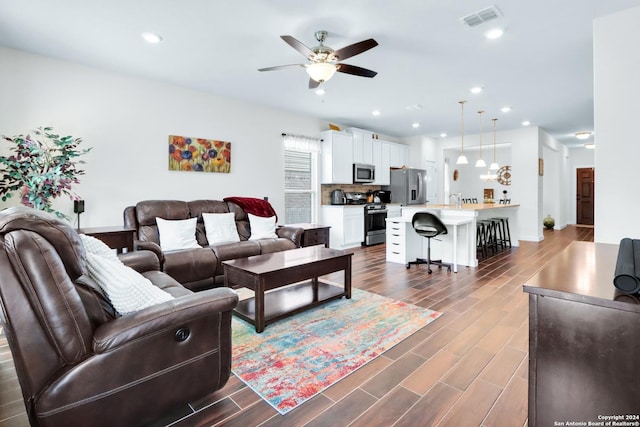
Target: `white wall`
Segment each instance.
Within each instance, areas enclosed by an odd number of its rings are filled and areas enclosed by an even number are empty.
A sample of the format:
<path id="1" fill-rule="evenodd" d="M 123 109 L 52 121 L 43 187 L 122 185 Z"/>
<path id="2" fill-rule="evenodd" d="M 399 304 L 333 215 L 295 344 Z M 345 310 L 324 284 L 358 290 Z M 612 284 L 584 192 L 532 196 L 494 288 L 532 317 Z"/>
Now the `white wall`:
<path id="1" fill-rule="evenodd" d="M 569 196 L 571 193 L 568 148 L 559 142 L 541 128 L 539 138 L 542 148 L 543 170 L 543 178 L 542 211 L 543 219 L 549 214 L 555 221 L 555 229 L 561 229 L 565 228 L 568 222 L 569 204 Z"/>
<path id="2" fill-rule="evenodd" d="M 476 168 L 475 164 L 479 157 L 479 151 L 472 149 L 465 149 L 465 154 L 469 162 L 467 165 L 461 165 L 455 164 L 460 153 L 459 148 L 454 149 L 447 149 L 444 155 L 449 159 L 450 169 L 449 174 L 451 194 L 462 193 L 462 198 L 477 198 L 479 203 L 483 202 L 484 189 L 494 189 L 494 198 L 496 202 L 504 197 L 503 190 L 507 191 L 507 198 L 511 197 L 511 186 L 504 185 L 499 183 L 495 180 L 487 181 L 480 179 L 480 175 L 487 174 L 489 166 L 493 160 L 493 147 L 490 156 L 483 149 L 483 157 L 488 167 L 480 168 Z M 496 148 L 496 160 L 499 166 L 504 166 L 511 165 L 511 146 L 507 145 L 502 145 Z M 458 171 L 458 179 L 454 182 L 452 178 L 454 169 Z M 491 171 L 494 175 L 497 171 Z"/>
<path id="3" fill-rule="evenodd" d="M 0 133 L 9 136 L 30 131 L 39 126 L 51 126 L 61 133 L 83 138 L 85 147 L 94 147 L 86 157 L 86 173 L 75 190 L 86 202 L 86 211 L 81 217 L 81 226 L 122 225 L 122 210 L 128 205 L 147 199 L 221 199 L 227 196 L 268 197 L 277 212 L 284 214 L 282 132 L 315 136 L 328 126 L 317 119 L 283 112 L 162 83 L 119 75 L 0 47 Z M 230 174 L 168 171 L 168 138 L 170 134 L 228 141 L 232 143 Z M 66 198 L 54 204 L 57 209 L 73 217 L 73 203 Z M 0 209 L 10 204 L 0 202 Z M 15 197 L 10 205 L 19 204 Z"/>
<path id="4" fill-rule="evenodd" d="M 640 79 L 637 74 L 640 69 L 640 56 L 637 51 L 640 44 L 640 30 L 637 23 L 640 19 L 640 6 L 594 20 L 594 111 L 596 140 L 595 159 L 596 178 L 595 183 L 595 242 L 618 244 L 623 237 L 640 238 L 639 202 L 637 195 L 637 186 L 640 176 L 640 145 L 637 135 L 638 109 L 637 104 L 640 97 Z"/>

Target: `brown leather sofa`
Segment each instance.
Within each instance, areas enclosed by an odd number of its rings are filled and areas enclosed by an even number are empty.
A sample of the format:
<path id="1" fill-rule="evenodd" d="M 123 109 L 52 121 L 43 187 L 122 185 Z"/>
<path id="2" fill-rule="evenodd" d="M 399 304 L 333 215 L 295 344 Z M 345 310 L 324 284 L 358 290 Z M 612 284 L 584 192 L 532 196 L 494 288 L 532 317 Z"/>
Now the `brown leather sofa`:
<path id="1" fill-rule="evenodd" d="M 53 215 L 25 207 L 4 209 L 0 213 L 0 314 L 14 362 L 31 426 L 130 426 L 145 425 L 179 406 L 195 401 L 224 386 L 230 376 L 231 354 L 231 312 L 239 299 L 234 291 L 224 287 L 195 294 L 158 269 L 160 260 L 150 251 L 135 251 L 122 255 L 121 259 L 139 271 L 153 283 L 173 295 L 174 299 L 119 318 L 101 290 L 87 275 L 84 247 L 76 231 Z"/>
<path id="2" fill-rule="evenodd" d="M 235 203 L 215 200 L 178 201 L 174 200 L 146 200 L 124 209 L 124 225 L 137 231 L 135 248 L 154 251 L 161 260 L 162 270 L 189 289 L 196 291 L 223 285 L 223 261 L 239 258 L 299 248 L 304 229 L 284 226 L 276 229 L 277 238 L 250 240 L 251 230 L 248 216 L 244 209 Z M 156 224 L 156 217 L 171 220 L 179 220 L 197 217 L 196 238 L 200 248 L 164 252 L 160 249 L 158 228 Z M 206 236 L 202 213 L 228 213 L 233 211 L 240 242 L 209 245 Z"/>

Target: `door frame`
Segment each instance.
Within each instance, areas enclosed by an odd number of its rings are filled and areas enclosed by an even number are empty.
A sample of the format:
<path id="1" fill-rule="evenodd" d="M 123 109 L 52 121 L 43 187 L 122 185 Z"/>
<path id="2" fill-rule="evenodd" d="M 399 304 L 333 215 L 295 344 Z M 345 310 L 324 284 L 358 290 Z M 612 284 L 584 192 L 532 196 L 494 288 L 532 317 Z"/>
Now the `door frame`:
<path id="1" fill-rule="evenodd" d="M 575 173 L 575 178 L 576 184 L 575 188 L 576 196 L 574 200 L 575 208 L 575 222 L 578 226 L 578 210 L 577 187 L 578 176 L 577 171 L 581 169 L 585 170 L 586 169 L 591 170 L 593 179 L 592 194 L 592 216 L 594 219 L 594 224 L 591 224 L 592 226 L 595 225 L 595 167 L 577 167 Z M 582 225 L 590 225 L 588 224 L 579 224 Z"/>
<path id="2" fill-rule="evenodd" d="M 595 164 L 577 164 L 573 166 L 571 178 L 570 202 L 569 204 L 571 223 L 576 225 L 577 221 L 577 170 L 584 168 L 592 168 L 595 170 Z M 594 193 L 594 199 L 596 196 L 594 191 Z M 594 204 L 594 210 L 595 208 L 595 202 Z M 595 191 L 595 184 L 594 189 Z M 594 222 L 595 224 L 595 217 Z"/>

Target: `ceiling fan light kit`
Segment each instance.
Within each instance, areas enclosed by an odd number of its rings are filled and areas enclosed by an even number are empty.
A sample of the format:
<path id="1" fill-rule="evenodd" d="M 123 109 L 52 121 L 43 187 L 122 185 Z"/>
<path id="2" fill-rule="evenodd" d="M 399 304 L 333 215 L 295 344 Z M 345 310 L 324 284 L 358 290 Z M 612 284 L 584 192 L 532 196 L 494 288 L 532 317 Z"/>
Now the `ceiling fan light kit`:
<path id="1" fill-rule="evenodd" d="M 329 80 L 334 75 L 337 70 L 335 65 L 330 63 L 324 62 L 319 62 L 308 65 L 306 68 L 306 71 L 310 78 L 317 82 L 321 83 Z"/>
<path id="2" fill-rule="evenodd" d="M 280 36 L 284 41 L 307 58 L 309 62 L 305 64 L 294 64 L 263 68 L 257 71 L 270 71 L 294 67 L 304 67 L 307 73 L 310 77 L 309 84 L 309 89 L 314 89 L 318 87 L 320 83 L 328 81 L 337 72 L 363 77 L 373 78 L 377 72 L 360 67 L 342 63 L 341 61 L 364 52 L 379 45 L 374 39 L 369 39 L 349 45 L 340 49 L 336 50 L 324 45 L 327 35 L 327 31 L 317 31 L 314 36 L 319 43 L 319 45 L 311 49 L 295 38 L 289 35 Z"/>

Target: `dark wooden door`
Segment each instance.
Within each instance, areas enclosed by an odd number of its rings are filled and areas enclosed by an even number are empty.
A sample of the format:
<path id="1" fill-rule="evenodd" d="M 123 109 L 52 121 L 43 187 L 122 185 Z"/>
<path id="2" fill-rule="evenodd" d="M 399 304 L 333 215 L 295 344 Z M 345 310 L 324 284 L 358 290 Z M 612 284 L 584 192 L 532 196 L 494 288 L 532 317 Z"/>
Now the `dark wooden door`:
<path id="1" fill-rule="evenodd" d="M 576 177 L 577 187 L 576 193 L 577 197 L 577 206 L 576 204 L 577 216 L 576 223 L 584 225 L 594 225 L 594 186 L 595 172 L 594 168 L 578 168 Z"/>

